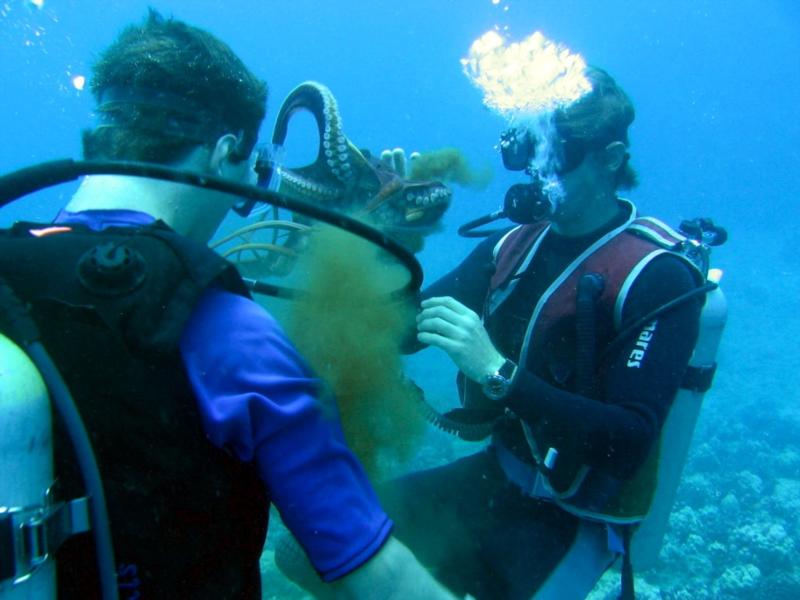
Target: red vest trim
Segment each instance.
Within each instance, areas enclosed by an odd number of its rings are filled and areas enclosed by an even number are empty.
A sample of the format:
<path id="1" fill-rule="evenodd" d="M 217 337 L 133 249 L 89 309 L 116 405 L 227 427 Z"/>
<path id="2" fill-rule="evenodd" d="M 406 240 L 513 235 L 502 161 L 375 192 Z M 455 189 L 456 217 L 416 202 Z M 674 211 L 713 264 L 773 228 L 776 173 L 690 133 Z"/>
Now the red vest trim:
<path id="1" fill-rule="evenodd" d="M 548 369 L 548 348 L 565 328 L 573 330 L 578 282 L 584 273 L 600 273 L 606 284 L 597 303 L 596 335 L 598 348 L 603 348 L 613 339 L 621 325 L 621 316 L 629 290 L 646 265 L 656 256 L 671 251 L 692 264 L 680 251 L 686 238 L 654 218 L 637 218 L 634 206 L 628 202 L 630 216 L 625 223 L 601 237 L 572 262 L 541 296 L 533 310 L 520 351 L 519 364 L 531 368 L 533 372 L 550 380 Z M 646 477 L 628 482 L 617 481 L 587 467 L 565 460 L 564 456 L 559 459 L 565 470 L 554 480 L 541 471 L 543 492 L 536 494 L 553 500 L 573 514 L 623 523 L 639 521 L 647 511 L 653 490 Z M 499 242 L 495 250 L 496 273 L 491 282 L 485 313 L 490 314 L 510 295 L 520 275 L 532 261 L 548 229 L 547 223 L 516 228 Z M 537 425 L 522 423 L 534 460 L 541 465 L 544 458 L 537 442 Z M 654 464 L 643 468 L 646 476 Z"/>
<path id="2" fill-rule="evenodd" d="M 598 302 L 598 342 L 609 341 L 621 324 L 621 315 L 628 292 L 642 270 L 655 256 L 674 248 L 685 240 L 683 236 L 659 221 L 649 217 L 636 217 L 635 207 L 630 202 L 630 217 L 624 224 L 603 236 L 576 258 L 542 295 L 533 311 L 519 357 L 519 364 L 526 364 L 528 352 L 540 352 L 554 324 L 574 314 L 578 282 L 583 274 L 598 273 L 603 276 L 605 284 Z M 487 312 L 493 312 L 512 292 L 515 279 L 531 262 L 549 227 L 548 223 L 520 226 L 510 232 L 495 248 L 496 269 L 490 283 Z M 535 340 L 532 349 L 530 341 Z"/>

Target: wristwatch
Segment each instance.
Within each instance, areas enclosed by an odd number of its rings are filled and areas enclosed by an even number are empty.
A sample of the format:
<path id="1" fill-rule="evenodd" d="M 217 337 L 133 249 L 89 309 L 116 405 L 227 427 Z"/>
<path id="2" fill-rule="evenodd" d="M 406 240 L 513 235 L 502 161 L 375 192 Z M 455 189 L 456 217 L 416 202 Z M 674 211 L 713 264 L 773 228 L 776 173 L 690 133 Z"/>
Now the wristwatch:
<path id="1" fill-rule="evenodd" d="M 483 383 L 482 390 L 485 396 L 495 401 L 499 401 L 506 396 L 510 388 L 517 369 L 517 366 L 512 360 L 506 359 L 499 369 L 494 373 L 487 375 Z"/>

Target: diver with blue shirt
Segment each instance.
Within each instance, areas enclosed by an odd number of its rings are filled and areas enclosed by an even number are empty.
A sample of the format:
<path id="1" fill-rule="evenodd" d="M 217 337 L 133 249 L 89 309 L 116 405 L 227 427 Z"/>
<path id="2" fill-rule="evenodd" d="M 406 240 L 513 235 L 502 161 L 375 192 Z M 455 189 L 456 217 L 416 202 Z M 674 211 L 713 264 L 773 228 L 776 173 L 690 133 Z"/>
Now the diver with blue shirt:
<path id="1" fill-rule="evenodd" d="M 142 177 L 90 175 L 52 224 L 19 223 L 0 233 L 0 274 L 30 310 L 48 350 L 74 396 L 94 446 L 107 500 L 119 597 L 207 598 L 261 598 L 259 561 L 266 536 L 269 503 L 274 503 L 334 596 L 358 598 L 450 598 L 392 534 L 393 523 L 382 509 L 360 464 L 346 446 L 338 424 L 322 412 L 319 383 L 272 317 L 252 300 L 234 267 L 205 246 L 237 198 L 216 191 Z M 86 159 L 132 160 L 165 165 L 241 183 L 254 183 L 255 143 L 264 114 L 267 89 L 226 45 L 207 32 L 151 12 L 143 24 L 128 27 L 100 57 L 91 82 L 100 124 L 83 134 Z M 68 538 L 57 552 L 58 598 L 90 598 L 99 596 L 92 539 L 86 534 Z M 55 498 L 70 498 L 82 494 L 81 479 L 62 428 L 55 426 Z"/>

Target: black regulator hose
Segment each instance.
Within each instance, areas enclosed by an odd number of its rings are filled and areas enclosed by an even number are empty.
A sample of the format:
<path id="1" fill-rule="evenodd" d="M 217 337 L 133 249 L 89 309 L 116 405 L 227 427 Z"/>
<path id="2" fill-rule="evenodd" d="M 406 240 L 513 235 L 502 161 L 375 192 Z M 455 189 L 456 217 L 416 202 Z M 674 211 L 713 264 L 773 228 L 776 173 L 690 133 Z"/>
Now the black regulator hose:
<path id="1" fill-rule="evenodd" d="M 505 210 L 501 209 L 467 222 L 460 226 L 457 231 L 458 235 L 470 238 L 487 237 L 501 230 L 500 229 L 476 230 L 477 228 L 505 217 Z"/>
<path id="2" fill-rule="evenodd" d="M 628 324 L 623 324 L 621 330 L 610 343 L 600 357 L 601 362 L 618 350 L 625 343 L 630 340 L 632 336 L 640 331 L 642 327 L 650 323 L 662 315 L 678 307 L 691 300 L 700 296 L 704 296 L 720 286 L 712 281 L 708 281 L 703 285 L 688 291 L 669 301 L 645 315 Z"/>
<path id="3" fill-rule="evenodd" d="M 25 351 L 41 375 L 57 412 L 61 418 L 74 449 L 87 493 L 90 499 L 89 505 L 99 573 L 102 598 L 106 600 L 117 600 L 118 593 L 113 545 L 104 491 L 99 470 L 89 437 L 71 394 L 56 366 L 40 341 L 41 335 L 35 322 L 24 305 L 4 280 L 0 279 L 0 330 Z"/>
<path id="4" fill-rule="evenodd" d="M 604 278 L 598 273 L 587 273 L 582 275 L 578 283 L 576 298 L 576 373 L 577 391 L 581 396 L 592 397 L 595 386 L 595 377 L 596 326 L 595 321 L 596 313 L 595 304 L 604 287 Z"/>
<path id="5" fill-rule="evenodd" d="M 467 222 L 458 228 L 458 234 L 463 237 L 475 238 L 480 237 L 487 237 L 503 229 L 494 229 L 476 230 L 477 228 L 502 218 L 506 218 L 515 224 L 522 225 L 530 224 L 542 221 L 550 215 L 552 208 L 551 203 L 544 191 L 544 184 L 540 176 L 536 172 L 531 183 L 512 185 L 507 191 L 504 198 L 503 208 L 486 215 Z"/>
<path id="6" fill-rule="evenodd" d="M 396 290 L 394 294 L 415 293 L 421 288 L 423 277 L 422 268 L 415 256 L 398 242 L 372 226 L 342 213 L 328 209 L 313 203 L 285 197 L 277 193 L 256 186 L 238 183 L 206 174 L 180 170 L 156 164 L 127 161 L 77 161 L 67 159 L 47 162 L 19 170 L 0 177 L 0 207 L 26 195 L 54 185 L 69 182 L 86 175 L 131 175 L 182 183 L 226 193 L 283 208 L 332 225 L 365 239 L 390 253 L 409 271 L 410 280 L 403 288 Z"/>

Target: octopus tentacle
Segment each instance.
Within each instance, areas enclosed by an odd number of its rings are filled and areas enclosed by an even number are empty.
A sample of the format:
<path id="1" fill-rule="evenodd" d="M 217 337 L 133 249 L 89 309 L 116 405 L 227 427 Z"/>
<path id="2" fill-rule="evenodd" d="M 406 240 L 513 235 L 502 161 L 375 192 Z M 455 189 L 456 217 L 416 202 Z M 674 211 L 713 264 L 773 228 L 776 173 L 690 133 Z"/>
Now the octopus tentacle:
<path id="1" fill-rule="evenodd" d="M 289 123 L 293 115 L 302 110 L 308 111 L 314 118 L 319 136 L 319 145 L 316 159 L 312 164 L 298 168 L 280 168 L 281 177 L 278 191 L 292 197 L 320 202 L 349 212 L 368 216 L 380 226 L 391 227 L 419 227 L 437 221 L 449 204 L 451 193 L 447 187 L 436 181 L 407 181 L 381 162 L 360 151 L 345 135 L 337 101 L 329 89 L 318 82 L 308 81 L 296 87 L 287 97 L 279 110 L 273 134 L 273 145 L 282 146 L 288 134 Z"/>
<path id="2" fill-rule="evenodd" d="M 323 197 L 329 199 L 341 194 L 354 180 L 356 171 L 362 171 L 368 168 L 368 161 L 358 149 L 348 140 L 342 128 L 342 120 L 336 99 L 327 87 L 317 82 L 309 81 L 298 85 L 287 97 L 279 111 L 273 135 L 273 145 L 284 145 L 288 132 L 288 127 L 291 117 L 300 110 L 307 110 L 315 120 L 320 142 L 316 161 L 311 165 L 296 169 L 284 169 L 281 174 L 287 178 L 287 186 L 303 194 L 320 192 Z"/>

